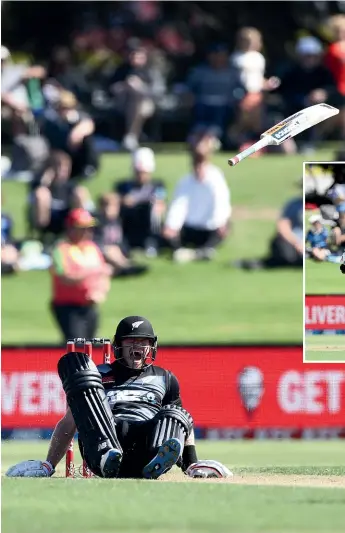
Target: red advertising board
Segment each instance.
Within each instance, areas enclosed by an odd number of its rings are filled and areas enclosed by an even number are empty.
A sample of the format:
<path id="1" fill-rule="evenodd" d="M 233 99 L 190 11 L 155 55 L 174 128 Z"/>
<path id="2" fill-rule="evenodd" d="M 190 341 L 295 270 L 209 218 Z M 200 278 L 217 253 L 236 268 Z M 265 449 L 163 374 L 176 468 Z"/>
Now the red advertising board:
<path id="1" fill-rule="evenodd" d="M 160 347 L 157 363 L 172 370 L 179 379 L 184 406 L 192 413 L 197 428 L 245 428 L 255 430 L 259 428 L 345 428 L 345 364 L 307 364 L 302 362 L 302 348 L 296 347 Z M 2 348 L 2 428 L 52 428 L 63 414 L 65 409 L 65 397 L 55 368 L 62 350 L 55 348 L 26 348 L 20 349 Z M 101 357 L 95 356 L 95 362 L 101 362 Z"/>
<path id="2" fill-rule="evenodd" d="M 345 330 L 345 295 L 306 295 L 305 300 L 305 328 L 311 330 Z"/>

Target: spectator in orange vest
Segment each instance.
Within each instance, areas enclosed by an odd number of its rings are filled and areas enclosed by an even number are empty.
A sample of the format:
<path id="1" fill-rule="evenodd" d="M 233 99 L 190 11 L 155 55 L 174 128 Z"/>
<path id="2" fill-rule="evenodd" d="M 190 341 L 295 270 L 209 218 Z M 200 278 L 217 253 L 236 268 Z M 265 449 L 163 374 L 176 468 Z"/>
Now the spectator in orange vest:
<path id="1" fill-rule="evenodd" d="M 339 122 L 341 129 L 341 138 L 345 140 L 345 14 L 340 14 L 330 18 L 329 25 L 330 29 L 333 35 L 333 42 L 328 49 L 325 58 L 325 63 L 333 75 L 336 83 L 339 94 L 343 97 L 343 103 L 340 110 Z"/>
<path id="2" fill-rule="evenodd" d="M 77 337 L 88 338 L 94 338 L 98 327 L 99 317 L 98 305 L 105 300 L 110 287 L 111 267 L 107 265 L 99 248 L 91 239 L 92 229 L 95 225 L 95 220 L 85 209 L 78 208 L 70 211 L 66 221 L 66 227 L 67 233 L 66 238 L 58 243 L 53 250 L 51 271 L 53 296 L 51 305 L 53 314 L 65 340 Z"/>

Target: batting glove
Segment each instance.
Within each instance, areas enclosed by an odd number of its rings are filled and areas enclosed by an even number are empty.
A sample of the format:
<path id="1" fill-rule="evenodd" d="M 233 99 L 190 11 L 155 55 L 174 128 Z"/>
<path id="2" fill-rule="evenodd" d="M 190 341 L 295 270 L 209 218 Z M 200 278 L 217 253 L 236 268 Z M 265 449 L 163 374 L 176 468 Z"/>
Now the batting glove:
<path id="1" fill-rule="evenodd" d="M 9 468 L 5 475 L 8 477 L 49 477 L 54 474 L 55 470 L 52 464 L 48 461 L 27 460 L 17 464 Z"/>
<path id="2" fill-rule="evenodd" d="M 185 474 L 193 478 L 223 478 L 232 477 L 233 473 L 225 466 L 220 463 L 220 462 L 212 460 L 202 460 L 192 464 L 186 469 Z"/>

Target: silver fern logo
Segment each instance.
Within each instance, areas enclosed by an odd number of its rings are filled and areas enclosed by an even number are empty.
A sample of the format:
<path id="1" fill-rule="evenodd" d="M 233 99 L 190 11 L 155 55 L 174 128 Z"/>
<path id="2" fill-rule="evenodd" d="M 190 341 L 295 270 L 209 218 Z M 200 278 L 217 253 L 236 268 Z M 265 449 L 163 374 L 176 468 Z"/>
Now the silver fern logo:
<path id="1" fill-rule="evenodd" d="M 145 322 L 143 321 L 137 321 L 133 323 L 132 324 L 132 330 L 136 329 L 137 328 L 143 323 Z"/>
<path id="2" fill-rule="evenodd" d="M 259 368 L 255 367 L 245 367 L 238 376 L 237 382 L 238 388 L 242 403 L 248 413 L 252 413 L 256 410 L 260 403 L 264 392 L 264 379 L 263 374 Z"/>

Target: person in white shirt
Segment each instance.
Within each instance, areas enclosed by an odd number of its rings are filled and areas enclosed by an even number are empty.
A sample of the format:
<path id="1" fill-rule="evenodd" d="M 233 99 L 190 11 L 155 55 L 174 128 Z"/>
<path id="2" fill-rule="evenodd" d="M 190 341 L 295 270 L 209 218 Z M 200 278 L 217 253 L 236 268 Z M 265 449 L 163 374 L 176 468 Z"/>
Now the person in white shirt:
<path id="1" fill-rule="evenodd" d="M 216 248 L 224 239 L 227 235 L 231 213 L 230 192 L 223 173 L 219 168 L 209 162 L 209 158 L 212 153 L 215 139 L 207 130 L 198 135 L 192 147 L 192 172 L 182 178 L 176 188 L 173 200 L 168 211 L 163 232 L 163 237 L 168 240 L 175 251 L 173 257 L 177 262 L 185 262 L 198 259 L 212 259 Z"/>
<path id="2" fill-rule="evenodd" d="M 281 81 L 275 77 L 265 78 L 266 60 L 262 52 L 263 45 L 261 32 L 255 28 L 249 27 L 242 27 L 237 34 L 235 50 L 229 60 L 230 65 L 237 68 L 239 72 L 241 81 L 247 93 L 240 105 L 241 111 L 239 120 L 236 126 L 237 134 L 241 136 L 249 132 L 256 135 L 262 132 L 263 120 L 264 91 L 269 91 L 277 88 Z"/>

